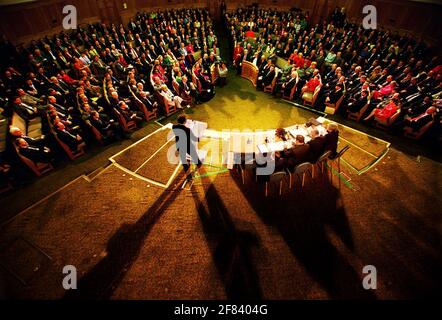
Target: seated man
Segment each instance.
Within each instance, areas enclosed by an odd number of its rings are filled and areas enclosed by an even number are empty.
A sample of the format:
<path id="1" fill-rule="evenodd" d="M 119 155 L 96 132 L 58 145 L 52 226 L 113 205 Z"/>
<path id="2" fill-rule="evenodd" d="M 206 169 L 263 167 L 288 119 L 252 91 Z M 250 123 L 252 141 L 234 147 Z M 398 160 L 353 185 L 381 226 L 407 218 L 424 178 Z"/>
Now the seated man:
<path id="1" fill-rule="evenodd" d="M 143 83 L 139 82 L 140 83 L 137 83 L 135 94 L 138 99 L 145 105 L 147 109 L 151 112 L 158 107 L 158 104 L 153 98 L 148 91 L 144 91 L 144 87 Z"/>
<path id="2" fill-rule="evenodd" d="M 275 71 L 275 67 L 273 64 L 266 70 L 268 71 L 264 71 L 263 75 L 258 77 L 257 82 L 257 88 L 261 89 L 271 84 L 274 78 L 276 73 Z"/>
<path id="3" fill-rule="evenodd" d="M 19 88 L 18 90 L 17 88 L 17 93 L 20 98 L 22 101 L 24 103 L 30 106 L 31 107 L 38 107 L 36 106 L 40 103 L 39 99 L 25 92 L 23 89 Z"/>
<path id="4" fill-rule="evenodd" d="M 12 137 L 15 139 L 21 138 L 25 140 L 30 146 L 38 148 L 41 148 L 45 146 L 45 136 L 42 136 L 38 139 L 27 136 L 22 132 L 20 128 L 12 126 L 11 126 L 9 131 Z"/>
<path id="5" fill-rule="evenodd" d="M 191 98 L 195 99 L 195 103 L 198 104 L 200 103 L 199 98 L 199 94 L 197 91 L 195 84 L 191 81 L 190 82 L 185 74 L 181 79 L 181 81 L 179 84 L 179 93 L 182 98 L 187 100 Z"/>
<path id="6" fill-rule="evenodd" d="M 115 123 L 113 119 L 109 120 L 105 119 L 102 117 L 100 115 L 97 111 L 92 111 L 90 114 L 89 120 L 92 126 L 96 128 L 104 138 L 108 138 L 114 136 L 119 127 L 117 123 Z"/>
<path id="7" fill-rule="evenodd" d="M 369 93 L 368 89 L 368 85 L 367 84 L 367 89 L 362 88 L 362 90 L 351 97 L 349 98 L 347 106 L 346 105 L 347 112 L 354 113 L 358 112 L 368 103 Z"/>
<path id="8" fill-rule="evenodd" d="M 22 118 L 26 120 L 30 120 L 38 116 L 38 111 L 37 107 L 28 105 L 22 102 L 21 98 L 17 96 L 13 101 L 12 109 Z"/>
<path id="9" fill-rule="evenodd" d="M 322 154 L 324 151 L 325 144 L 326 142 L 325 137 L 319 135 L 319 131 L 317 129 L 313 129 L 310 134 L 310 135 L 312 139 L 307 143 L 309 146 L 309 154 L 308 159 L 309 157 L 309 162 L 314 163 L 315 163 Z"/>
<path id="10" fill-rule="evenodd" d="M 120 101 L 118 104 L 118 109 L 125 119 L 127 121 L 133 120 L 134 121 L 138 124 L 143 121 L 142 114 L 141 112 L 132 111 L 125 101 Z"/>
<path id="11" fill-rule="evenodd" d="M 287 78 L 285 82 L 281 85 L 281 87 L 284 91 L 283 92 L 284 96 L 290 96 L 292 89 L 296 86 L 297 86 L 299 80 L 299 76 L 297 71 L 293 69 L 289 78 Z M 297 90 L 296 88 L 295 91 Z"/>
<path id="12" fill-rule="evenodd" d="M 54 125 L 55 132 L 58 138 L 64 143 L 74 152 L 78 150 L 79 145 L 83 143 L 83 140 L 80 135 L 77 134 L 75 135 L 68 131 L 65 125 L 60 121 L 56 122 Z"/>
<path id="13" fill-rule="evenodd" d="M 291 170 L 292 170 L 298 165 L 302 163 L 310 161 L 309 160 L 310 151 L 310 147 L 307 143 L 306 145 L 305 142 L 304 136 L 300 135 L 297 135 L 293 144 L 292 148 L 290 149 L 286 152 L 287 160 L 287 167 Z"/>
<path id="14" fill-rule="evenodd" d="M 50 152 L 49 148 L 43 147 L 37 147 L 29 145 L 29 143 L 23 138 L 18 138 L 15 143 L 16 143 L 18 147 L 18 151 L 20 155 L 25 157 L 29 159 L 35 163 L 49 163 L 51 159 Z"/>
<path id="15" fill-rule="evenodd" d="M 404 120 L 404 125 L 407 127 L 411 127 L 414 132 L 418 131 L 427 124 L 435 119 L 437 114 L 437 108 L 433 106 L 431 106 L 422 114 L 416 117 L 412 118 L 408 118 Z"/>

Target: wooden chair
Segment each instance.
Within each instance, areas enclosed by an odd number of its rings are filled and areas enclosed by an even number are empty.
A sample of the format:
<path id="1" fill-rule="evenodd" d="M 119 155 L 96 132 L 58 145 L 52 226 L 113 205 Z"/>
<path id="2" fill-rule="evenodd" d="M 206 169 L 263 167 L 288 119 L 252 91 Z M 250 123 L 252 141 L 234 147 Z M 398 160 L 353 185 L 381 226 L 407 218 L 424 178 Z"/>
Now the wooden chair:
<path id="1" fill-rule="evenodd" d="M 73 151 L 69 148 L 69 146 L 62 141 L 60 140 L 52 123 L 49 117 L 49 115 L 47 115 L 48 119 L 49 127 L 52 134 L 60 147 L 64 150 L 68 157 L 72 160 L 74 160 L 84 155 L 85 154 L 84 147 L 87 145 L 83 142 L 77 146 L 77 150 Z"/>
<path id="2" fill-rule="evenodd" d="M 428 123 L 422 127 L 416 132 L 410 127 L 405 127 L 403 128 L 404 132 L 404 136 L 411 139 L 418 140 L 434 125 L 435 121 L 433 119 L 432 121 Z"/>
<path id="3" fill-rule="evenodd" d="M 264 92 L 271 93 L 273 92 L 276 85 L 276 84 L 278 77 L 278 70 L 277 72 L 276 70 L 275 75 L 270 85 L 264 87 Z"/>
<path id="4" fill-rule="evenodd" d="M 193 103 L 192 102 L 192 98 L 193 97 L 189 96 L 184 97 L 180 95 L 180 87 L 177 81 L 173 80 L 172 83 L 173 86 L 177 94 L 178 95 L 185 101 L 189 104 Z"/>
<path id="5" fill-rule="evenodd" d="M 345 97 L 344 93 L 338 100 L 336 103 L 326 103 L 326 107 L 325 112 L 329 114 L 334 114 L 337 112 Z"/>
<path id="6" fill-rule="evenodd" d="M 294 95 L 297 89 L 298 84 L 299 80 L 299 77 L 298 77 L 295 83 L 295 84 L 291 90 L 289 96 L 284 95 L 284 90 L 282 90 L 283 93 L 282 98 L 284 99 L 293 100 Z"/>
<path id="7" fill-rule="evenodd" d="M 113 113 L 117 118 L 122 129 L 126 132 L 131 132 L 137 129 L 136 121 L 132 120 L 127 121 L 120 111 L 115 108 L 111 108 Z"/>
<path id="8" fill-rule="evenodd" d="M 322 85 L 318 85 L 315 89 L 313 93 L 309 92 L 304 92 L 302 96 L 302 98 L 304 102 L 304 104 L 312 106 L 314 106 L 316 100 L 318 96 L 321 89 Z"/>
<path id="9" fill-rule="evenodd" d="M 382 129 L 387 129 L 396 121 L 399 116 L 401 112 L 401 110 L 399 107 L 398 109 L 392 116 L 387 119 L 385 119 L 377 118 L 375 115 L 376 126 Z"/>
<path id="10" fill-rule="evenodd" d="M 167 117 L 173 114 L 178 111 L 177 107 L 174 105 L 169 105 L 169 104 L 166 98 L 158 92 L 156 92 L 157 100 L 158 100 L 160 105 L 164 111 Z"/>
<path id="11" fill-rule="evenodd" d="M 36 163 L 30 159 L 21 155 L 19 151 L 19 147 L 14 142 L 13 144 L 15 149 L 18 156 L 23 163 L 29 168 L 30 168 L 33 173 L 38 177 L 52 170 L 53 170 L 53 166 L 49 163 Z"/>
<path id="12" fill-rule="evenodd" d="M 369 107 L 370 105 L 370 100 L 368 100 L 367 104 L 364 105 L 358 112 L 350 113 L 348 115 L 348 119 L 354 120 L 357 122 L 359 122 L 362 117 L 365 113 Z"/>

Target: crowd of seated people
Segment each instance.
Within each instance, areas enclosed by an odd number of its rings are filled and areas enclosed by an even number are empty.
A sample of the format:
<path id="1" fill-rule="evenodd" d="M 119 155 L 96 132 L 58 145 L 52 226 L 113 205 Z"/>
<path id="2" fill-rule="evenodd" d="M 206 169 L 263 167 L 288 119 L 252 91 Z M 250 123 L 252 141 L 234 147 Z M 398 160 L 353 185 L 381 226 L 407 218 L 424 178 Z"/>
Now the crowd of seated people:
<path id="1" fill-rule="evenodd" d="M 85 146 L 95 139 L 101 142 L 127 137 L 131 130 L 141 127 L 143 122 L 156 117 L 158 113 L 166 114 L 164 102 L 179 108 L 198 103 L 204 90 L 214 91 L 209 69 L 220 60 L 218 41 L 207 9 L 186 9 L 161 12 L 139 13 L 126 25 L 91 24 L 69 32 L 65 32 L 33 41 L 26 45 L 14 46 L 6 38 L 0 41 L 1 56 L 0 65 L 0 88 L 1 116 L 9 120 L 8 147 L 2 157 L 15 166 L 20 166 L 16 153 L 36 163 L 52 163 L 55 157 L 64 152 L 72 155 L 81 154 Z M 36 123 L 41 127 L 41 134 L 45 138 L 28 137 L 26 130 Z M 201 60 L 195 61 L 195 52 L 201 52 Z M 15 127 L 17 120 L 23 127 Z M 194 83 L 195 76 L 199 83 Z"/>
<path id="2" fill-rule="evenodd" d="M 255 8 L 241 8 L 225 14 L 225 24 L 229 33 L 233 64 L 240 75 L 243 60 L 256 65 L 259 70 L 256 89 L 261 89 L 269 85 L 276 76 L 276 85 L 270 88 L 273 94 L 281 94 L 286 98 L 309 102 L 313 107 L 322 111 L 328 106 L 332 107 L 333 111 L 352 119 L 370 122 L 402 131 L 409 126 L 416 132 L 428 124 L 434 124 L 436 134 L 440 135 L 440 122 L 442 86 L 442 65 L 439 57 L 434 56 L 430 46 L 408 34 L 402 35 L 382 29 L 366 30 L 361 26 L 347 21 L 344 14 L 336 9 L 328 19 L 316 24 L 309 23 L 309 15 L 298 11 L 277 11 Z M 281 64 L 282 58 L 287 63 Z"/>

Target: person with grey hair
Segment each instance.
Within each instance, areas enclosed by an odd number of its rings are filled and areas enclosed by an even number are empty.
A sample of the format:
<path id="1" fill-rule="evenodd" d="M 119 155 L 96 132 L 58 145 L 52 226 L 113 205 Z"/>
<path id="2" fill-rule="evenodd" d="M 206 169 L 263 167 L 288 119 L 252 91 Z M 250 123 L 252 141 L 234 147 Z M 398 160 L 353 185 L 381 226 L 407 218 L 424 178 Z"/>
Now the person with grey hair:
<path id="1" fill-rule="evenodd" d="M 327 133 L 325 136 L 325 146 L 324 150 L 327 151 L 331 151 L 331 157 L 335 157 L 337 153 L 337 147 L 339 138 L 339 134 L 338 127 L 336 123 L 329 123 L 327 127 Z"/>
<path id="2" fill-rule="evenodd" d="M 309 146 L 309 162 L 315 163 L 324 151 L 325 143 L 325 138 L 324 136 L 320 136 L 318 129 L 315 128 L 311 130 L 310 135 L 312 139 L 307 143 Z"/>
<path id="3" fill-rule="evenodd" d="M 36 138 L 32 138 L 24 134 L 20 128 L 14 126 L 10 126 L 9 131 L 9 132 L 13 139 L 17 139 L 21 138 L 25 140 L 28 144 L 32 146 L 32 147 L 41 148 L 45 146 L 45 136 L 41 136 L 41 138 L 37 139 Z"/>

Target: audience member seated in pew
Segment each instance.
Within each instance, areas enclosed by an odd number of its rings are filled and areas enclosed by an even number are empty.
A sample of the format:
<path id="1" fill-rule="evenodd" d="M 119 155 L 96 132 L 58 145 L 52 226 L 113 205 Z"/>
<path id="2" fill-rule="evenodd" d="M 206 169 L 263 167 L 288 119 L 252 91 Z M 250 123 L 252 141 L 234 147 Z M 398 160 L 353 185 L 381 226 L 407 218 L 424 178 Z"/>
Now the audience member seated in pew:
<path id="1" fill-rule="evenodd" d="M 20 128 L 12 126 L 11 126 L 9 130 L 10 135 L 11 133 L 12 138 L 16 139 L 21 138 L 25 140 L 30 146 L 38 148 L 42 148 L 46 146 L 47 143 L 44 135 L 43 135 L 39 138 L 32 138 L 28 136 L 27 136 L 22 132 Z"/>
<path id="2" fill-rule="evenodd" d="M 399 110 L 401 105 L 400 100 L 400 95 L 399 93 L 395 93 L 391 99 L 380 103 L 363 121 L 367 121 L 374 117 L 381 119 L 387 120 Z"/>
<path id="3" fill-rule="evenodd" d="M 148 111 L 152 112 L 155 111 L 153 110 L 158 108 L 158 104 L 150 94 L 150 92 L 146 91 L 144 91 L 144 87 L 143 83 L 139 82 L 138 82 L 136 86 L 135 95 L 146 107 Z"/>
<path id="4" fill-rule="evenodd" d="M 189 81 L 187 76 L 183 75 L 179 84 L 179 93 L 182 98 L 187 101 L 194 99 L 195 104 L 199 104 L 200 103 L 199 94 L 197 90 L 196 85 L 191 81 Z"/>
<path id="5" fill-rule="evenodd" d="M 118 133 L 120 136 L 124 136 L 118 124 L 112 119 L 105 118 L 96 111 L 92 111 L 90 114 L 89 119 L 88 119 L 93 127 L 97 129 L 104 138 L 107 139 L 116 136 Z"/>
<path id="6" fill-rule="evenodd" d="M 22 119 L 29 120 L 33 119 L 38 116 L 39 116 L 39 112 L 37 107 L 28 105 L 22 102 L 21 98 L 17 96 L 17 97 L 14 98 L 12 108 Z"/>
<path id="7" fill-rule="evenodd" d="M 51 156 L 50 149 L 46 147 L 42 146 L 32 146 L 23 138 L 18 138 L 15 142 L 18 148 L 18 151 L 20 155 L 27 158 L 31 160 L 35 163 L 47 163 L 51 162 Z"/>
<path id="8" fill-rule="evenodd" d="M 417 132 L 423 127 L 429 123 L 435 120 L 437 116 L 437 109 L 435 106 L 431 106 L 423 113 L 415 117 L 406 117 L 403 121 L 399 126 L 405 128 L 409 127 L 414 131 L 412 132 Z"/>
<path id="9" fill-rule="evenodd" d="M 182 104 L 184 101 L 182 97 L 173 94 L 167 86 L 167 85 L 164 84 L 161 88 L 160 94 L 164 97 L 166 103 L 170 106 L 174 106 L 179 109 L 183 109 Z"/>
<path id="10" fill-rule="evenodd" d="M 348 113 L 356 113 L 360 111 L 368 102 L 369 96 L 369 91 L 365 89 L 363 89 L 359 92 L 358 92 L 354 95 L 348 99 L 348 103 L 346 107 L 347 114 Z M 368 83 L 366 86 L 367 86 L 368 89 Z"/>
<path id="11" fill-rule="evenodd" d="M 127 103 L 125 101 L 121 101 L 118 103 L 118 107 L 117 109 L 127 121 L 131 121 L 132 120 L 136 122 L 138 126 L 143 120 L 141 111 L 135 111 L 131 110 Z"/>
<path id="12" fill-rule="evenodd" d="M 258 77 L 257 82 L 257 89 L 262 89 L 267 86 L 269 86 L 272 82 L 274 78 L 276 73 L 275 71 L 275 67 L 273 64 L 265 71 L 264 71 L 262 75 Z"/>
<path id="13" fill-rule="evenodd" d="M 71 133 L 66 127 L 63 123 L 63 122 L 55 120 L 54 126 L 55 134 L 57 135 L 58 139 L 64 143 L 70 148 L 72 152 L 76 152 L 78 149 L 79 145 L 83 143 L 83 139 L 82 138 L 79 134 Z"/>

